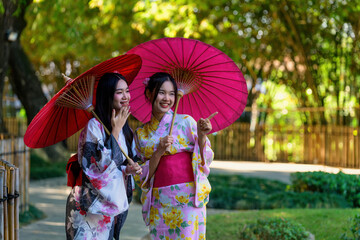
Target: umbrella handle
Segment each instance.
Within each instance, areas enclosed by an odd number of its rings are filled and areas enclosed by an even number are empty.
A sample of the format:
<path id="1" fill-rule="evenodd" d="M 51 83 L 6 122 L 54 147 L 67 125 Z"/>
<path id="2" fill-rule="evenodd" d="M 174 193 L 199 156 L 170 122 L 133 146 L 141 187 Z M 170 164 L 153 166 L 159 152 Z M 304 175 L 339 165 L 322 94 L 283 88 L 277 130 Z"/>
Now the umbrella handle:
<path id="1" fill-rule="evenodd" d="M 175 122 L 175 118 L 177 113 L 179 102 L 181 98 L 182 96 L 183 98 L 184 92 L 181 90 L 179 90 L 177 94 L 177 99 L 174 112 L 172 119 L 171 125 L 169 133 L 169 137 L 170 136 L 172 135 L 173 127 Z M 171 152 L 170 151 L 171 146 L 169 146 L 166 150 L 167 153 Z"/>
<path id="2" fill-rule="evenodd" d="M 169 136 L 173 135 L 172 134 L 173 128 L 175 121 L 175 117 L 177 113 L 179 102 L 182 97 L 183 97 L 184 93 L 182 90 L 179 90 L 177 94 L 177 99 L 174 112 L 172 119 L 172 121 L 170 129 Z"/>
<path id="3" fill-rule="evenodd" d="M 108 135 L 112 135 L 111 134 L 104 124 L 102 122 L 95 112 L 94 111 L 92 106 L 91 112 L 97 120 L 101 123 L 104 128 L 104 129 Z M 121 151 L 124 155 L 128 161 L 128 162 L 130 165 L 134 165 L 135 164 L 133 160 L 125 153 L 120 144 L 118 144 L 119 147 Z"/>

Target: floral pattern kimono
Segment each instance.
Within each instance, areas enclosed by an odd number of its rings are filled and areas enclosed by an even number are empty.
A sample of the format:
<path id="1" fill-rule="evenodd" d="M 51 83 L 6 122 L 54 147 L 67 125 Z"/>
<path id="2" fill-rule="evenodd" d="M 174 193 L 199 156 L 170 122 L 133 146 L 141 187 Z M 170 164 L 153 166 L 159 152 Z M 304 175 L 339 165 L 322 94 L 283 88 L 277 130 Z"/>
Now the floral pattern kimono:
<path id="1" fill-rule="evenodd" d="M 143 170 L 142 175 L 135 175 L 135 181 L 141 186 L 142 192 L 141 200 L 143 205 L 142 210 L 144 221 L 149 226 L 150 234 L 153 239 L 205 239 L 206 225 L 206 205 L 209 199 L 209 195 L 211 187 L 207 178 L 210 171 L 209 166 L 213 159 L 213 152 L 211 148 L 210 142 L 207 138 L 203 153 L 205 160 L 205 164 L 201 166 L 201 157 L 197 134 L 197 125 L 195 121 L 191 116 L 178 114 L 175 119 L 173 131 L 174 141 L 169 154 L 174 154 L 182 152 L 191 152 L 192 167 L 194 178 L 194 182 L 189 182 L 154 188 L 154 176 L 156 176 L 156 171 L 152 178 L 148 179 L 149 164 L 149 160 L 158 146 L 159 139 L 168 135 L 173 113 L 172 109 L 165 114 L 160 122 L 155 117 L 151 117 L 151 121 L 138 128 L 135 132 L 136 152 L 141 159 L 139 163 Z M 149 184 L 145 184 L 148 180 Z"/>
<path id="2" fill-rule="evenodd" d="M 127 181 L 128 177 L 124 173 L 124 166 L 121 166 L 125 159 L 119 148 L 117 141 L 112 135 L 106 140 L 105 133 L 102 125 L 93 117 L 88 123 L 80 135 L 78 149 L 78 161 L 83 170 L 82 185 L 74 187 L 71 191 L 67 200 L 66 215 L 66 231 L 67 239 L 94 239 L 98 240 L 119 239 L 119 234 L 122 222 L 122 214 L 126 213 L 129 205 L 126 188 L 130 188 L 128 183 L 132 180 Z"/>

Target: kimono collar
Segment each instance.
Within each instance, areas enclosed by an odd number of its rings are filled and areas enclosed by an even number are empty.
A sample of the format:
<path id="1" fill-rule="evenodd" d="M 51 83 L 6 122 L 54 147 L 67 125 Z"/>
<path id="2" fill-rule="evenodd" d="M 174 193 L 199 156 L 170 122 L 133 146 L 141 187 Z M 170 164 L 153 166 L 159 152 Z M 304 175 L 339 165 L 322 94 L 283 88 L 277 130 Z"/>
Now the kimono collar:
<path id="1" fill-rule="evenodd" d="M 161 120 L 162 121 L 160 121 L 152 115 L 151 119 L 149 123 L 149 127 L 154 131 L 158 130 L 159 127 L 159 130 L 165 130 L 165 124 L 171 124 L 172 117 L 174 113 L 173 114 L 173 110 L 170 109 L 169 111 L 165 113 Z"/>

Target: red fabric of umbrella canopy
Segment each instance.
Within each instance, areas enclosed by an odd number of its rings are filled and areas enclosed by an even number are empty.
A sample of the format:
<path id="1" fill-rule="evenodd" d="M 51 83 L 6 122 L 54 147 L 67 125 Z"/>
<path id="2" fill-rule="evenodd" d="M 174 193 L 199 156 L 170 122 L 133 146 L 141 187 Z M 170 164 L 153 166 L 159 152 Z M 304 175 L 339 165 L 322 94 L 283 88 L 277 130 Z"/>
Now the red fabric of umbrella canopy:
<path id="1" fill-rule="evenodd" d="M 215 112 L 219 113 L 211 120 L 213 127 L 212 133 L 218 131 L 230 125 L 239 118 L 245 108 L 248 94 L 246 82 L 241 72 L 236 64 L 225 53 L 214 47 L 197 40 L 182 38 L 164 38 L 146 42 L 135 47 L 128 52 L 128 54 L 138 54 L 142 59 L 142 68 L 134 80 L 130 88 L 131 99 L 130 103 L 131 109 L 131 113 L 139 120 L 144 123 L 150 120 L 151 116 L 151 105 L 144 95 L 145 86 L 142 82 L 156 72 L 167 72 L 173 76 L 178 85 L 179 89 L 183 90 L 184 94 L 180 101 L 178 109 L 178 113 L 187 114 L 191 115 L 196 121 L 201 118 L 205 118 Z"/>
<path id="2" fill-rule="evenodd" d="M 56 102 L 58 98 L 71 89 L 71 85 L 73 85 L 80 81 L 86 82 L 89 77 L 95 77 L 94 91 L 92 98 L 92 103 L 95 107 L 96 95 L 96 90 L 97 84 L 102 75 L 108 72 L 114 72 L 122 74 L 127 80 L 129 85 L 133 80 L 141 67 L 141 58 L 134 54 L 125 54 L 105 61 L 95 66 L 74 79 L 68 81 L 64 87 L 44 106 L 34 118 L 28 127 L 24 137 L 24 141 L 27 146 L 33 148 L 39 148 L 49 146 L 66 139 L 77 132 L 85 126 L 89 119 L 93 118 L 92 114 L 85 110 L 60 106 Z"/>

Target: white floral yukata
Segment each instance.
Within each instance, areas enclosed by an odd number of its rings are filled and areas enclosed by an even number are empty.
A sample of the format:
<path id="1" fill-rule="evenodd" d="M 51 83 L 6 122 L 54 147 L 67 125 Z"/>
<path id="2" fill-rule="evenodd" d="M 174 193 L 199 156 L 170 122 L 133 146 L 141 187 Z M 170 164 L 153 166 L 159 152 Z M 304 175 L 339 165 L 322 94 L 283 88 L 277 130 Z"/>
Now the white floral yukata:
<path id="1" fill-rule="evenodd" d="M 191 116 L 179 114 L 176 116 L 173 131 L 174 142 L 171 148 L 170 154 L 174 154 L 184 152 L 190 152 L 189 162 L 191 160 L 192 172 L 194 181 L 181 183 L 162 187 L 154 187 L 154 179 L 156 172 L 149 182 L 149 185 L 143 184 L 148 180 L 149 160 L 158 146 L 159 139 L 168 135 L 173 113 L 172 109 L 165 114 L 160 122 L 155 117 L 151 117 L 151 121 L 138 128 L 135 132 L 135 137 L 137 155 L 141 158 L 139 163 L 143 170 L 142 175 L 135 175 L 135 181 L 141 186 L 142 192 L 142 212 L 145 223 L 149 226 L 150 234 L 153 239 L 180 239 L 197 240 L 206 238 L 206 205 L 209 199 L 209 195 L 211 187 L 207 178 L 210 171 L 209 166 L 213 159 L 213 152 L 211 148 L 210 142 L 207 138 L 203 153 L 205 160 L 205 165 L 201 166 L 201 157 L 197 134 L 197 124 Z"/>
<path id="2" fill-rule="evenodd" d="M 88 240 L 92 239 L 96 240 L 119 239 L 122 217 L 127 211 L 129 204 L 127 196 L 126 189 L 131 188 L 131 177 L 125 176 L 124 171 L 125 167 L 120 165 L 124 164 L 125 157 L 121 152 L 115 139 L 112 135 L 106 141 L 105 132 L 102 125 L 93 117 L 88 123 L 80 135 L 78 149 L 78 161 L 83 170 L 82 185 L 74 187 L 71 191 L 67 200 L 66 213 L 66 231 L 67 239 L 75 239 Z M 127 146 L 122 146 L 123 150 L 127 153 Z M 121 132 L 118 139 L 125 138 Z"/>

